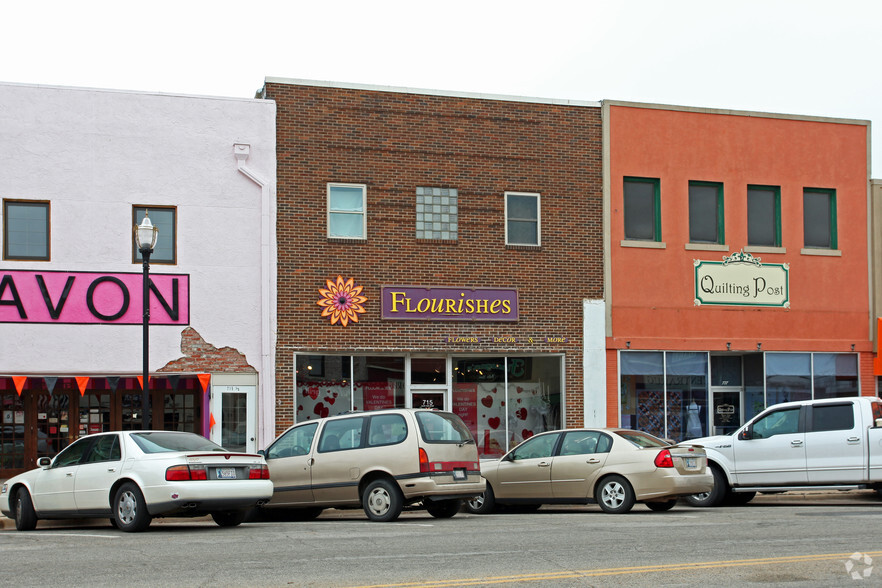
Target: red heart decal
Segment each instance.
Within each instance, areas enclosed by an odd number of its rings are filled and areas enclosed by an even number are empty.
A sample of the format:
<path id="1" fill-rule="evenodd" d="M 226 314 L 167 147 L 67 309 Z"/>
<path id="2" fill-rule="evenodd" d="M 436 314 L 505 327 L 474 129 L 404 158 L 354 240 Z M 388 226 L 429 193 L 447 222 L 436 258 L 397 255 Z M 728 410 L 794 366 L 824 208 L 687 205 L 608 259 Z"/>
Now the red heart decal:
<path id="1" fill-rule="evenodd" d="M 303 407 L 302 405 L 298 405 L 298 409 L 297 407 L 298 413 L 303 411 Z"/>
<path id="2" fill-rule="evenodd" d="M 303 394 L 310 397 L 314 400 L 318 398 L 319 392 L 319 391 L 318 387 L 309 387 L 305 393 Z"/>
<path id="3" fill-rule="evenodd" d="M 331 405 L 335 404 L 336 398 L 332 397 L 327 397 L 327 396 L 323 399 L 327 402 Z"/>
<path id="4" fill-rule="evenodd" d="M 527 409 L 525 408 L 521 408 L 516 411 L 516 415 L 519 420 L 526 420 L 528 413 Z"/>
<path id="5" fill-rule="evenodd" d="M 488 395 L 488 396 L 481 398 L 481 402 L 485 407 L 489 408 L 492 406 L 493 400 L 492 396 Z"/>
<path id="6" fill-rule="evenodd" d="M 500 418 L 496 417 L 491 417 L 493 418 L 488 419 L 488 424 L 492 429 L 496 429 L 499 427 L 500 423 Z"/>
<path id="7" fill-rule="evenodd" d="M 522 438 L 526 440 L 527 439 L 533 436 L 534 434 L 532 431 L 525 429 L 522 432 Z"/>
<path id="8" fill-rule="evenodd" d="M 326 418 L 329 414 L 329 408 L 323 406 L 321 411 L 321 415 L 319 415 L 323 418 Z"/>
<path id="9" fill-rule="evenodd" d="M 321 415 L 324 409 L 325 410 L 326 410 L 323 403 L 321 402 L 320 402 L 315 405 L 313 412 L 317 415 Z"/>

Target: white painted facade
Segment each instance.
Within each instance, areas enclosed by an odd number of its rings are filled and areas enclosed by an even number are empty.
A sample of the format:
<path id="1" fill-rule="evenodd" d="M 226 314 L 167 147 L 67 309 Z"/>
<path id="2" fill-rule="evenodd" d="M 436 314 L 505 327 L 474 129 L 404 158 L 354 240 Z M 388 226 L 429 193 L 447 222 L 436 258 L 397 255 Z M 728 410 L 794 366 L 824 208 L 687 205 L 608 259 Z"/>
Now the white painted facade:
<path id="1" fill-rule="evenodd" d="M 274 380 L 276 305 L 275 102 L 265 100 L 205 97 L 0 83 L 0 199 L 38 200 L 51 202 L 51 257 L 49 261 L 11 261 L 0 258 L 0 269 L 76 272 L 141 272 L 142 264 L 132 262 L 133 206 L 176 206 L 177 265 L 151 264 L 151 273 L 189 274 L 190 325 L 212 347 L 237 349 L 258 374 L 211 373 L 213 386 L 256 384 L 256 405 L 248 410 L 254 417 L 260 448 L 274 437 Z M 142 327 L 138 325 L 16 324 L 0 322 L 0 376 L 140 375 L 142 358 Z M 182 326 L 151 326 L 148 367 L 152 373 L 181 356 Z"/>

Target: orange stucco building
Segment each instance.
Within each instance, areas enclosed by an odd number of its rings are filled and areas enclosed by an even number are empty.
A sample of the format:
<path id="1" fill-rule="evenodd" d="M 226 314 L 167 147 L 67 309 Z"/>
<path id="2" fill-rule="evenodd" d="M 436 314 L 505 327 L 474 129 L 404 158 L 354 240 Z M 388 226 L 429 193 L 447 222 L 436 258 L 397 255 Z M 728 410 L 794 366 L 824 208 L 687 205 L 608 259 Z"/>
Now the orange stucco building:
<path id="1" fill-rule="evenodd" d="M 642 429 L 677 440 L 731 431 L 766 406 L 783 401 L 822 397 L 876 394 L 869 218 L 869 122 L 603 101 L 606 259 L 605 280 L 607 355 L 607 423 Z"/>

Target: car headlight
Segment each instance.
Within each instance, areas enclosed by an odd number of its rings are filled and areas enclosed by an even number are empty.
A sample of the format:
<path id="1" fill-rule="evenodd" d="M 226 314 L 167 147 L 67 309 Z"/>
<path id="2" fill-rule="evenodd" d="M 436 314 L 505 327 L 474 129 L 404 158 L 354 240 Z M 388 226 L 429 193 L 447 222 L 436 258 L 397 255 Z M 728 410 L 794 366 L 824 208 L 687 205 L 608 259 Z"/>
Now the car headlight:
<path id="1" fill-rule="evenodd" d="M 8 489 L 8 484 L 4 483 L 0 489 L 0 494 L 6 494 Z"/>

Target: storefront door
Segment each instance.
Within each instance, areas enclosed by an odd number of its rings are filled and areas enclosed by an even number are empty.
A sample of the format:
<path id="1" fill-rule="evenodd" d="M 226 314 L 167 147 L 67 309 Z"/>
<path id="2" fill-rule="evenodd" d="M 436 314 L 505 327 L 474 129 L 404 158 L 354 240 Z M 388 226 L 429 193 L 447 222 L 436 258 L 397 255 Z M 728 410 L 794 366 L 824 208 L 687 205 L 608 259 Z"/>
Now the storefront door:
<path id="1" fill-rule="evenodd" d="M 723 435 L 731 433 L 742 425 L 742 402 L 743 392 L 740 387 L 713 386 L 711 390 L 712 400 L 712 435 Z"/>
<path id="2" fill-rule="evenodd" d="M 250 418 L 250 407 L 254 406 L 254 400 L 256 396 L 256 386 L 250 385 L 217 385 L 212 387 L 212 413 L 216 421 L 211 433 L 211 439 L 231 451 L 250 452 L 255 452 L 255 428 L 254 419 Z"/>
<path id="3" fill-rule="evenodd" d="M 409 383 L 408 391 L 410 398 L 410 406 L 414 408 L 425 408 L 441 410 L 449 410 L 449 358 L 445 357 L 414 357 L 410 358 Z"/>

